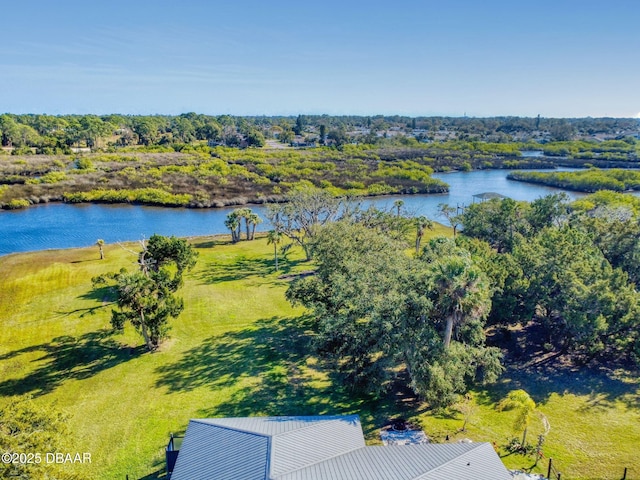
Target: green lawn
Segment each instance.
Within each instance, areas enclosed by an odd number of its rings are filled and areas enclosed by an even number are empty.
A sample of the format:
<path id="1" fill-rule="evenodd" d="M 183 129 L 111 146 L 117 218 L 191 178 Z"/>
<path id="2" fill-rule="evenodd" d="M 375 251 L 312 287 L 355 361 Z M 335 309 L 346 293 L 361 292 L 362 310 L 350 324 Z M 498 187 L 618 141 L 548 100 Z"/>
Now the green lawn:
<path id="1" fill-rule="evenodd" d="M 158 353 L 145 353 L 141 338 L 131 329 L 120 335 L 109 334 L 110 300 L 104 291 L 92 292 L 90 279 L 97 274 L 135 266 L 135 255 L 117 245 L 107 245 L 105 261 L 99 261 L 98 247 L 11 255 L 0 259 L 0 403 L 17 394 L 31 394 L 37 402 L 52 404 L 69 414 L 71 452 L 91 452 L 94 463 L 75 467 L 88 478 L 162 478 L 164 474 L 164 450 L 170 432 L 182 433 L 191 417 L 360 413 L 368 440 L 375 443 L 379 429 L 390 417 L 401 416 L 421 423 L 428 434 L 436 440 L 465 438 L 502 443 L 511 435 L 512 412 L 496 412 L 495 403 L 511 388 L 527 388 L 553 425 L 545 449 L 568 479 L 621 478 L 623 467 L 631 467 L 628 478 L 640 478 L 634 450 L 640 443 L 640 400 L 637 380 L 604 372 L 579 372 L 547 369 L 536 375 L 509 370 L 497 386 L 477 394 L 477 411 L 465 433 L 457 432 L 462 424 L 461 414 L 431 412 L 404 392 L 396 392 L 381 400 L 358 396 L 336 385 L 310 352 L 309 321 L 302 310 L 290 307 L 283 295 L 289 280 L 280 278 L 273 270 L 272 247 L 263 239 L 231 245 L 225 238 L 199 238 L 192 241 L 201 253 L 195 270 L 190 273 L 181 292 L 187 307 L 179 319 L 173 321 L 171 336 Z M 310 269 L 299 251 L 292 250 L 281 273 L 289 274 Z M 528 467 L 532 460 L 508 455 L 504 459 L 509 467 Z"/>

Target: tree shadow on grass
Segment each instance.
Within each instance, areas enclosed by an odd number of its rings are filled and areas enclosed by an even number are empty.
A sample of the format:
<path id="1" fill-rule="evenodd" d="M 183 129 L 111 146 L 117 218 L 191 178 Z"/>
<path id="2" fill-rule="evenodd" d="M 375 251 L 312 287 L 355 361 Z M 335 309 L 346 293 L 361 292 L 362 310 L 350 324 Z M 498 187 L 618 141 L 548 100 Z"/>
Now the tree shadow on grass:
<path id="1" fill-rule="evenodd" d="M 491 337 L 508 352 L 506 356 L 506 370 L 497 383 L 483 391 L 478 401 L 487 404 L 498 402 L 511 390 L 524 389 L 539 404 L 545 404 L 552 394 L 565 395 L 588 396 L 588 401 L 579 408 L 585 410 L 610 408 L 615 401 L 621 401 L 634 408 L 640 408 L 640 379 L 637 372 L 615 370 L 606 364 L 594 362 L 587 365 L 577 364 L 571 355 L 557 351 L 553 352 L 546 351 L 542 344 L 545 334 L 542 326 L 534 321 L 520 328 L 510 331 L 493 330 Z"/>
<path id="2" fill-rule="evenodd" d="M 64 336 L 54 338 L 51 342 L 24 348 L 7 353 L 0 356 L 0 361 L 7 360 L 18 356 L 35 352 L 42 353 L 31 362 L 40 364 L 36 368 L 24 377 L 0 381 L 0 396 L 22 395 L 27 393 L 37 396 L 51 392 L 67 380 L 82 380 L 93 376 L 104 370 L 108 369 L 138 356 L 146 351 L 144 346 L 132 348 L 123 346 L 112 338 L 110 330 L 103 329 L 95 332 L 90 332 L 78 337 Z"/>
<path id="3" fill-rule="evenodd" d="M 166 467 L 164 467 L 160 469 L 142 477 L 139 477 L 138 480 L 158 480 L 165 479 L 169 478 L 167 476 Z"/>
<path id="4" fill-rule="evenodd" d="M 351 391 L 338 382 L 313 355 L 313 347 L 308 330 L 312 324 L 310 318 L 273 318 L 258 321 L 253 327 L 208 338 L 199 345 L 186 352 L 179 362 L 158 369 L 156 386 L 174 392 L 187 391 L 199 388 L 218 390 L 229 388 L 231 393 L 227 400 L 198 412 L 201 417 L 229 417 L 303 415 L 359 414 L 367 434 L 378 429 L 394 416 L 410 416 L 415 406 L 406 401 L 406 396 L 397 390 L 378 398 Z"/>
<path id="5" fill-rule="evenodd" d="M 156 480 L 167 479 L 166 459 L 162 458 L 164 459 L 159 459 L 155 461 L 153 467 L 154 471 L 142 477 L 139 477 L 138 480 Z"/>
<path id="6" fill-rule="evenodd" d="M 301 361 L 305 354 L 305 349 L 309 348 L 309 339 L 304 333 L 308 319 L 304 317 L 298 318 L 273 318 L 258 321 L 254 326 L 238 331 L 228 332 L 219 336 L 213 336 L 205 340 L 198 346 L 186 352 L 181 360 L 173 365 L 165 366 L 158 370 L 160 376 L 156 386 L 165 387 L 171 392 L 187 391 L 206 386 L 216 389 L 232 386 L 244 378 L 256 376 L 283 362 L 290 361 L 294 362 Z"/>
<path id="7" fill-rule="evenodd" d="M 275 273 L 274 259 L 256 258 L 248 258 L 244 256 L 240 256 L 231 263 L 213 264 L 207 265 L 204 269 L 194 275 L 205 284 L 214 284 L 223 282 L 243 280 L 253 277 L 260 279 L 264 279 L 264 283 L 270 283 L 273 281 L 267 277 Z M 285 275 L 290 274 L 293 269 L 305 261 L 301 260 L 291 260 L 279 259 L 279 275 Z"/>
<path id="8" fill-rule="evenodd" d="M 106 286 L 102 286 L 93 288 L 86 293 L 78 297 L 86 300 L 93 300 L 97 302 L 106 303 L 111 303 L 117 301 L 118 296 L 116 288 L 110 285 Z"/>
<path id="9" fill-rule="evenodd" d="M 114 287 L 107 286 L 95 288 L 80 296 L 78 298 L 85 300 L 92 300 L 101 304 L 90 307 L 85 307 L 67 311 L 57 311 L 56 314 L 65 317 L 74 314 L 79 314 L 79 318 L 82 318 L 87 315 L 92 315 L 104 308 L 108 308 L 114 306 L 117 301 L 117 293 Z"/>
<path id="10" fill-rule="evenodd" d="M 588 410 L 595 408 L 608 408 L 615 402 L 619 400 L 634 408 L 640 408 L 640 382 L 637 377 L 633 378 L 624 378 L 620 373 L 603 366 L 575 366 L 562 357 L 558 357 L 551 361 L 531 366 L 526 366 L 516 363 L 508 365 L 505 372 L 497 383 L 484 391 L 478 399 L 478 403 L 489 404 L 496 403 L 506 396 L 509 391 L 516 389 L 525 389 L 538 404 L 543 404 L 547 402 L 552 394 L 564 395 L 569 394 L 580 396 L 588 396 L 589 400 L 581 409 Z"/>
<path id="11" fill-rule="evenodd" d="M 230 240 L 214 239 L 209 240 L 204 239 L 190 243 L 192 247 L 200 249 L 207 249 L 212 248 L 216 246 L 223 245 L 228 245 L 232 242 Z"/>

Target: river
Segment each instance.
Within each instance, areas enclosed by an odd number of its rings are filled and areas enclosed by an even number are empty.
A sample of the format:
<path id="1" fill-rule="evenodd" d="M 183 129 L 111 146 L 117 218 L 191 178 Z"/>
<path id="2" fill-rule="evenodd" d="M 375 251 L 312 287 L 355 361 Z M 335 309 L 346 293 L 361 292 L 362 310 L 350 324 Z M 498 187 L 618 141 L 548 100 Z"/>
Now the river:
<path id="1" fill-rule="evenodd" d="M 226 214 L 233 209 L 188 209 L 149 207 L 133 205 L 99 205 L 95 204 L 77 205 L 54 203 L 34 206 L 23 210 L 9 211 L 0 211 L 0 255 L 19 252 L 57 248 L 79 247 L 93 245 L 99 237 L 109 243 L 149 238 L 152 234 L 173 235 L 184 237 L 228 233 L 224 225 Z M 496 192 L 514 199 L 529 201 L 560 190 L 549 187 L 507 180 L 508 170 L 479 170 L 481 171 L 441 173 L 432 175 L 450 184 L 450 193 L 440 195 L 414 195 L 368 198 L 363 203 L 374 204 L 380 208 L 390 208 L 398 198 L 404 201 L 404 208 L 408 213 L 426 216 L 437 221 L 443 221 L 438 215 L 438 204 L 447 203 L 453 206 L 470 204 L 473 200 L 473 195 L 485 192 Z M 265 206 L 249 206 L 263 218 Z M 269 230 L 267 222 L 260 224 L 258 230 Z M 580 197 L 581 193 L 567 192 L 573 198 Z"/>

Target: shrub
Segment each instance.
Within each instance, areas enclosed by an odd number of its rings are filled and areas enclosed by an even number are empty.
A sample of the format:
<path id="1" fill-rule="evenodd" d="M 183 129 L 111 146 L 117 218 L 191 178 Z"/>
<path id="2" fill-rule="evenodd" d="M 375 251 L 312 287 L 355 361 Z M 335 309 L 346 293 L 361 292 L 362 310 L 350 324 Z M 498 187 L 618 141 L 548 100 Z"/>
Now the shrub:
<path id="1" fill-rule="evenodd" d="M 11 153 L 13 155 L 32 155 L 34 154 L 33 150 L 30 147 L 24 146 L 20 147 L 18 147 L 13 149 Z"/>
<path id="2" fill-rule="evenodd" d="M 24 199 L 13 199 L 4 206 L 5 209 L 12 210 L 25 208 L 29 206 L 30 206 L 30 202 L 28 200 Z"/>
<path id="3" fill-rule="evenodd" d="M 137 203 L 150 205 L 169 206 L 188 206 L 192 199 L 192 195 L 186 194 L 173 194 L 157 188 L 144 188 L 140 189 L 120 190 L 106 189 L 94 190 L 87 192 L 67 193 L 63 194 L 63 200 L 68 203 L 98 202 L 111 203 Z"/>
<path id="4" fill-rule="evenodd" d="M 53 171 L 45 174 L 40 177 L 30 179 L 25 182 L 27 184 L 44 184 L 42 183 L 50 184 L 57 183 L 66 180 L 67 177 L 65 172 L 57 171 Z"/>
<path id="5" fill-rule="evenodd" d="M 75 160 L 75 165 L 77 169 L 82 170 L 91 170 L 93 169 L 93 165 L 92 161 L 88 158 L 84 157 L 80 157 Z"/>

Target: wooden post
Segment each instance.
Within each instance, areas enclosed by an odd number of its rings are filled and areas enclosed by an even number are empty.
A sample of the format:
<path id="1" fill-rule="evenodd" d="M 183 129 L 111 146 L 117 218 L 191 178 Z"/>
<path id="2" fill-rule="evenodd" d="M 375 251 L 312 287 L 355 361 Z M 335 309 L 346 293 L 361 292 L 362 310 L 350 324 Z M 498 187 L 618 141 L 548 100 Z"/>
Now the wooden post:
<path id="1" fill-rule="evenodd" d="M 547 475 L 547 479 L 550 479 L 551 477 L 552 465 L 553 459 L 551 458 L 549 458 L 548 470 Z"/>

